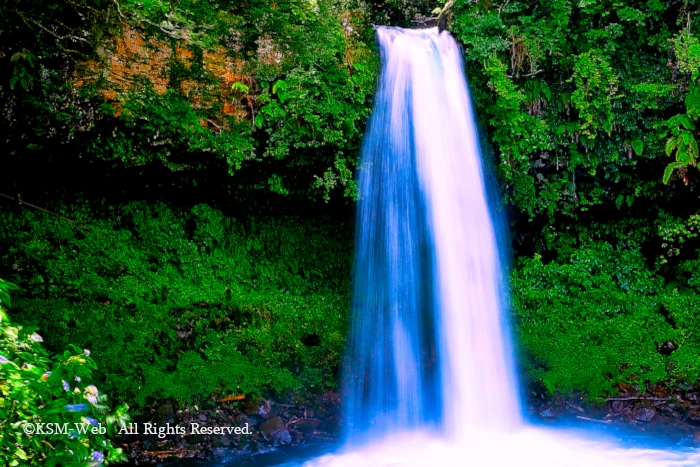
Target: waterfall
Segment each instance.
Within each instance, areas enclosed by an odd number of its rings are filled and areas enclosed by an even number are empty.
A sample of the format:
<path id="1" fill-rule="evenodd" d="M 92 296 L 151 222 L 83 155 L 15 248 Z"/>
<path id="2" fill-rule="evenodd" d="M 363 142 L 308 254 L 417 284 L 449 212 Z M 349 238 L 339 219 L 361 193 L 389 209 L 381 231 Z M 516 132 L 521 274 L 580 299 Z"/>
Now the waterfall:
<path id="1" fill-rule="evenodd" d="M 350 436 L 391 432 L 413 427 L 432 426 L 456 437 L 467 426 L 506 428 L 519 422 L 519 406 L 504 317 L 507 303 L 496 232 L 489 205 L 474 116 L 465 85 L 460 49 L 448 34 L 438 34 L 436 30 L 407 30 L 380 27 L 377 31 L 383 66 L 373 114 L 365 139 L 360 172 L 361 199 L 358 204 L 356 256 L 354 278 L 354 314 L 347 360 L 346 411 Z"/>
<path id="2" fill-rule="evenodd" d="M 587 433 L 534 427 L 523 421 L 507 321 L 509 304 L 503 257 L 506 250 L 497 203 L 489 199 L 489 186 L 459 46 L 447 32 L 380 27 L 377 31 L 382 63 L 378 92 L 362 151 L 359 181 L 361 198 L 358 202 L 352 321 L 345 364 L 345 411 L 348 438 L 344 452 L 308 461 L 309 466 L 494 466 L 649 467 L 700 465 L 700 456 L 694 452 L 623 448 Z"/>

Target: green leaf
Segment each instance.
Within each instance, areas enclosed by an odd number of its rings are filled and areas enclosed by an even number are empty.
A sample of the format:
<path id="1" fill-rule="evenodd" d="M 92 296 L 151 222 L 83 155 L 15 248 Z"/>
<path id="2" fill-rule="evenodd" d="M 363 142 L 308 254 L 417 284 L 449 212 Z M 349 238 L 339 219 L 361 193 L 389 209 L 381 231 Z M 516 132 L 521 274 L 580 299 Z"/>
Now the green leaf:
<path id="1" fill-rule="evenodd" d="M 631 144 L 634 151 L 638 156 L 641 156 L 643 152 L 644 145 L 642 140 L 636 138 L 632 140 Z"/>
<path id="2" fill-rule="evenodd" d="M 676 147 L 677 143 L 676 137 L 672 137 L 667 140 L 665 148 L 665 152 L 667 156 L 671 156 L 671 155 Z"/>
<path id="3" fill-rule="evenodd" d="M 687 110 L 688 114 L 695 115 L 700 112 L 700 86 L 692 82 L 689 93 L 685 96 L 685 103 Z"/>
<path id="4" fill-rule="evenodd" d="M 672 162 L 665 168 L 663 178 L 663 182 L 664 184 L 668 184 L 670 180 L 672 174 L 675 169 L 682 168 L 683 164 L 679 162 Z"/>
<path id="5" fill-rule="evenodd" d="M 282 90 L 286 88 L 288 83 L 285 81 L 280 79 L 275 82 L 272 87 L 272 93 L 277 95 L 278 91 L 278 90 Z"/>
<path id="6" fill-rule="evenodd" d="M 698 157 L 698 145 L 694 135 L 690 134 L 690 138 L 688 144 L 693 159 L 693 163 Z"/>
<path id="7" fill-rule="evenodd" d="M 248 86 L 242 83 L 238 82 L 237 82 L 232 85 L 232 90 L 241 94 L 245 94 L 249 93 L 249 89 L 250 90 Z"/>

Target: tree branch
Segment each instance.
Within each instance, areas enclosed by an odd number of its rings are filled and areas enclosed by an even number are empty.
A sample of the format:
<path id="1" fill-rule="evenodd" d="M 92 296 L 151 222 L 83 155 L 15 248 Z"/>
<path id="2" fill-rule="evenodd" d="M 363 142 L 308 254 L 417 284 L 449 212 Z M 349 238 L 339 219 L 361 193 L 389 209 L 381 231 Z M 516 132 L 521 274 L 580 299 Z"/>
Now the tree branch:
<path id="1" fill-rule="evenodd" d="M 641 400 L 662 401 L 670 400 L 671 398 L 648 397 L 637 396 L 635 397 L 623 397 L 611 398 L 607 398 L 606 401 L 620 401 Z"/>
<path id="2" fill-rule="evenodd" d="M 86 39 L 70 34 L 64 36 L 60 36 L 54 32 L 47 28 L 37 21 L 31 18 L 27 18 L 22 12 L 16 11 L 19 16 L 29 25 L 30 22 L 33 23 L 43 30 L 59 40 L 71 39 L 88 43 Z"/>

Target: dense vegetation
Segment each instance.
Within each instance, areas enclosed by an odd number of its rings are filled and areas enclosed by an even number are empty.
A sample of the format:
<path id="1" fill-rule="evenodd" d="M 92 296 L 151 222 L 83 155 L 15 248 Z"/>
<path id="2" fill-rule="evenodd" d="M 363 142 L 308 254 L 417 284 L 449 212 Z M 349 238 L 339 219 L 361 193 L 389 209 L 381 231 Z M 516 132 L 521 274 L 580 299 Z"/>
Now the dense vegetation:
<path id="1" fill-rule="evenodd" d="M 20 160 L 57 157 L 112 162 L 106 167 L 164 167 L 178 175 L 174 182 L 188 187 L 222 174 L 240 175 L 227 180 L 225 193 L 240 195 L 247 190 L 328 197 L 331 191 L 352 195 L 355 191 L 351 170 L 357 159 L 359 141 L 375 83 L 377 60 L 373 52 L 372 30 L 362 10 L 341 0 L 229 1 L 137 1 L 93 0 L 46 2 L 6 1 L 0 9 L 2 67 L 0 97 L 3 103 L 4 124 L 0 132 L 6 153 Z"/>
<path id="2" fill-rule="evenodd" d="M 0 276 L 22 285 L 11 313 L 17 322 L 38 328 L 52 352 L 73 344 L 90 350 L 103 371 L 99 386 L 140 411 L 145 405 L 169 398 L 177 407 L 219 397 L 258 394 L 268 396 L 336 387 L 347 313 L 351 257 L 350 200 L 356 195 L 352 174 L 375 83 L 378 63 L 367 9 L 348 1 L 164 2 L 69 0 L 56 2 L 5 2 L 0 8 L 0 100 L 2 107 L 3 174 L 0 243 Z"/>
<path id="3" fill-rule="evenodd" d="M 72 348 L 52 358 L 42 346 L 42 337 L 31 329 L 13 325 L 8 318 L 5 307 L 10 306 L 10 291 L 19 289 L 13 284 L 0 280 L 0 419 L 0 463 L 9 466 L 68 466 L 83 467 L 120 462 L 126 458 L 121 449 L 115 447 L 110 440 L 129 420 L 125 403 L 110 412 L 106 404 L 106 396 L 90 383 L 96 366 L 87 349 Z M 33 436 L 39 430 L 45 434 Z"/>
<path id="4" fill-rule="evenodd" d="M 700 375 L 700 336 L 696 333 L 700 320 L 696 310 L 700 302 L 698 246 L 698 188 L 696 120 L 700 114 L 700 45 L 696 20 L 700 1 L 513 1 L 493 2 L 456 0 L 452 30 L 465 47 L 468 70 L 481 121 L 498 157 L 498 176 L 512 214 L 513 238 L 516 253 L 513 286 L 517 327 L 529 376 L 544 383 L 549 390 L 583 390 L 593 397 L 617 392 L 624 383 L 644 388 L 653 383 L 695 383 Z"/>
<path id="5" fill-rule="evenodd" d="M 101 387 L 138 407 L 166 397 L 184 404 L 220 396 L 319 390 L 337 385 L 337 370 L 344 340 L 352 249 L 352 205 L 359 147 L 374 88 L 378 64 L 371 23 L 408 24 L 415 13 L 428 14 L 441 2 L 398 0 L 394 2 L 338 0 L 149 1 L 65 0 L 51 2 L 10 0 L 0 7 L 0 89 L 3 182 L 0 203 L 0 276 L 22 285 L 11 313 L 15 322 L 40 328 L 48 347 L 56 352 L 71 344 L 91 349 L 104 374 Z M 696 121 L 700 114 L 700 44 L 695 19 L 700 2 L 644 0 L 526 1 L 456 0 L 448 3 L 448 27 L 463 46 L 478 115 L 495 158 L 498 178 L 510 216 L 515 257 L 512 280 L 516 330 L 527 376 L 552 391 L 582 390 L 597 398 L 630 386 L 694 384 L 699 376 L 700 274 Z"/>
<path id="6" fill-rule="evenodd" d="M 188 403 L 200 402 L 211 395 L 268 394 L 275 389 L 280 396 L 291 390 L 334 387 L 345 327 L 351 239 L 344 224 L 325 218 L 319 228 L 299 219 L 247 219 L 241 222 L 203 204 L 186 211 L 176 211 L 162 204 L 133 203 L 105 210 L 99 218 L 89 218 L 90 230 L 77 229 L 62 219 L 22 210 L 5 212 L 1 221 L 8 229 L 0 234 L 6 253 L 4 258 L 22 279 L 26 291 L 17 302 L 23 322 L 40 328 L 54 346 L 77 345 L 91 349 L 106 375 L 105 390 L 137 405 L 165 398 Z M 65 213 L 81 220 L 90 215 L 89 211 Z"/>

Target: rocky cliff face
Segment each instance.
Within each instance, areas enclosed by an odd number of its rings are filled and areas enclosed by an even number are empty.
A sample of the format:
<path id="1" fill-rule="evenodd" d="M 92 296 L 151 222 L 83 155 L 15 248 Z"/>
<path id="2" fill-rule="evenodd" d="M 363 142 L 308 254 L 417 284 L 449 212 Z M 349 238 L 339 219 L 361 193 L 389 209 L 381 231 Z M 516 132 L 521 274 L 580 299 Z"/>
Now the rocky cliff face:
<path id="1" fill-rule="evenodd" d="M 251 99 L 243 92 L 235 90 L 234 85 L 239 82 L 249 89 L 255 79 L 251 72 L 251 67 L 242 58 L 233 56 L 238 51 L 235 47 L 229 50 L 220 45 L 196 54 L 186 40 L 167 40 L 147 33 L 125 22 L 119 25 L 118 34 L 106 38 L 96 50 L 95 57 L 87 60 L 76 69 L 73 85 L 80 87 L 90 83 L 96 85 L 99 95 L 117 110 L 128 95 L 147 83 L 157 95 L 162 95 L 170 90 L 182 95 L 194 109 L 217 107 L 220 112 L 200 121 L 203 126 L 218 130 L 227 126 L 224 116 L 233 117 L 237 122 L 251 118 Z M 274 63 L 280 59 L 273 47 L 262 41 L 256 55 L 263 63 Z M 191 70 L 197 66 L 202 79 L 198 80 L 193 74 L 176 79 L 177 70 Z"/>
<path id="2" fill-rule="evenodd" d="M 331 190 L 353 196 L 352 175 L 378 69 L 371 23 L 364 7 L 336 0 L 309 1 L 303 0 L 233 2 L 229 4 L 156 1 L 154 9 L 133 1 L 109 2 L 86 0 L 86 4 L 60 3 L 50 17 L 38 5 L 28 4 L 22 14 L 30 31 L 3 34 L 0 52 L 9 63 L 11 87 L 0 90 L 8 104 L 3 113 L 7 124 L 4 137 L 19 159 L 25 158 L 29 139 L 33 149 L 54 153 L 58 145 L 83 158 L 114 162 L 116 167 L 163 165 L 172 171 L 189 171 L 189 179 L 199 178 L 202 166 L 233 174 L 269 156 L 263 166 L 254 166 L 237 185 L 253 190 L 269 190 L 282 195 L 294 193 L 330 196 Z"/>

